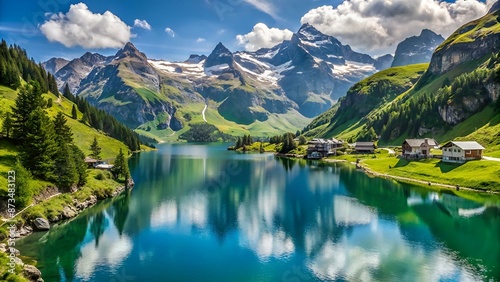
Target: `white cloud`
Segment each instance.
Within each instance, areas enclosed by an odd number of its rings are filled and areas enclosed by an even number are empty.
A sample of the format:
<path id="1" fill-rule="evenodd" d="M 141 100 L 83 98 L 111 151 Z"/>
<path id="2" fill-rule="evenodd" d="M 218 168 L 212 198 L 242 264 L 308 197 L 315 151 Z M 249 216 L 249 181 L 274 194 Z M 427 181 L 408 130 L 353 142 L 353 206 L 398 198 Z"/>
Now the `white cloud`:
<path id="1" fill-rule="evenodd" d="M 206 39 L 204 38 L 199 37 L 196 41 L 197 43 L 201 43 L 206 41 Z"/>
<path id="2" fill-rule="evenodd" d="M 280 19 L 279 18 L 277 15 L 275 6 L 268 0 L 245 0 L 243 1 L 253 6 L 257 9 L 267 14 L 276 19 Z"/>
<path id="3" fill-rule="evenodd" d="M 151 30 L 151 27 L 149 23 L 145 20 L 135 19 L 134 22 L 134 26 L 147 30 Z"/>
<path id="4" fill-rule="evenodd" d="M 301 22 L 311 24 L 324 33 L 334 36 L 343 42 L 349 44 L 358 50 L 374 54 L 393 53 L 398 43 L 410 36 L 419 34 L 422 29 L 427 28 L 446 37 L 462 25 L 485 14 L 494 1 L 488 0 L 484 3 L 477 0 L 458 0 L 453 3 L 435 0 L 415 0 L 411 1 L 405 0 L 347 0 L 335 8 L 331 6 L 323 6 L 311 10 L 302 17 Z"/>
<path id="5" fill-rule="evenodd" d="M 174 30 L 169 27 L 165 28 L 165 31 L 169 36 L 174 37 L 175 37 L 176 33 L 175 34 Z"/>
<path id="6" fill-rule="evenodd" d="M 67 13 L 50 14 L 50 19 L 44 22 L 40 27 L 41 32 L 45 35 L 48 40 L 52 42 L 58 42 L 67 47 L 80 46 L 87 48 L 119 48 L 129 41 L 131 37 L 130 26 L 124 23 L 120 18 L 108 11 L 102 14 L 91 12 L 84 3 L 71 5 Z"/>
<path id="7" fill-rule="evenodd" d="M 236 39 L 237 39 L 239 45 L 244 46 L 245 49 L 249 51 L 253 51 L 257 50 L 261 48 L 269 48 L 274 46 L 282 42 L 282 41 L 291 39 L 293 32 L 287 29 L 282 30 L 277 28 L 270 28 L 263 23 L 258 23 L 253 27 L 252 31 L 244 35 L 237 35 Z"/>

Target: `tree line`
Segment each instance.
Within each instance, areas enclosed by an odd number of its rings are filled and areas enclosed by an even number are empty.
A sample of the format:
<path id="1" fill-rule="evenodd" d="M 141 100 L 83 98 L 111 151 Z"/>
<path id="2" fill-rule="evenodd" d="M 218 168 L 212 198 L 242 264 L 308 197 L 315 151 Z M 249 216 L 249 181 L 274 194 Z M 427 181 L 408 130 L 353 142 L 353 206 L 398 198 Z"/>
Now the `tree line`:
<path id="1" fill-rule="evenodd" d="M 21 85 L 21 79 L 28 82 L 33 80 L 38 82 L 42 93 L 51 92 L 58 95 L 57 84 L 53 75 L 45 71 L 41 64 L 37 64 L 33 59 L 29 59 L 25 50 L 16 45 L 8 46 L 5 40 L 2 39 L 0 46 L 0 85 L 4 85 L 15 90 Z"/>
<path id="2" fill-rule="evenodd" d="M 68 85 L 65 84 L 63 92 L 63 96 L 74 103 L 77 106 L 72 108 L 72 118 L 77 120 L 77 108 L 83 115 L 82 122 L 88 124 L 92 127 L 103 132 L 116 139 L 125 143 L 131 151 L 136 151 L 140 150 L 141 141 L 140 140 L 138 134 L 120 122 L 108 113 L 93 106 L 86 100 L 78 96 L 74 96 L 71 92 Z"/>

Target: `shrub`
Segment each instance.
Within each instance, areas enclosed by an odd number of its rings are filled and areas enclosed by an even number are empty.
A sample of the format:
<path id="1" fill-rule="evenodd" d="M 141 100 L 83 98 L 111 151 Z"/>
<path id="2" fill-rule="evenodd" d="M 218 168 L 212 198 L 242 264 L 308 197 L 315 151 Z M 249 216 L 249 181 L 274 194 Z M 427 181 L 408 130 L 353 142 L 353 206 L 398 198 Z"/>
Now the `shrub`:
<path id="1" fill-rule="evenodd" d="M 96 179 L 101 181 L 105 179 L 105 175 L 101 172 L 100 172 L 95 176 L 95 180 Z"/>

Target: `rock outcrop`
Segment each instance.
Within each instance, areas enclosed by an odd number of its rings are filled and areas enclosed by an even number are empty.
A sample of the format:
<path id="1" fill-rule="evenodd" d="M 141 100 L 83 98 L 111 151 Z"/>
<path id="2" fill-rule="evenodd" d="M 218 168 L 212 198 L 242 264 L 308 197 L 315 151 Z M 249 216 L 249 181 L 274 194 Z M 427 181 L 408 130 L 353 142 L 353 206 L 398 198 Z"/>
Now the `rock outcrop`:
<path id="1" fill-rule="evenodd" d="M 43 218 L 36 218 L 33 222 L 33 224 L 36 230 L 41 231 L 45 231 L 50 229 L 50 224 L 48 220 Z"/>
<path id="2" fill-rule="evenodd" d="M 490 54 L 500 52 L 500 33 L 497 32 L 500 19 L 500 11 L 496 10 L 495 12 L 488 14 L 482 18 L 466 24 L 460 28 L 447 39 L 442 45 L 438 47 L 431 60 L 429 68 L 429 73 L 433 75 L 441 75 L 462 64 L 482 57 Z"/>

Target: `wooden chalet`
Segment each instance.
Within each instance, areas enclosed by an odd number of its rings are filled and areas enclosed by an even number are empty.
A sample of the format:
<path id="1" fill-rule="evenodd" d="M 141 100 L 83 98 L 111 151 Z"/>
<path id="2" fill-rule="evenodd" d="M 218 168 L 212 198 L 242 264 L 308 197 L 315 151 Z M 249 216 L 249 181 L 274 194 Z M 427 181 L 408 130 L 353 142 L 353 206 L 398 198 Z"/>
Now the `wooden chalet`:
<path id="1" fill-rule="evenodd" d="M 485 149 L 484 147 L 475 141 L 451 141 L 442 146 L 442 152 L 443 158 L 441 159 L 445 162 L 455 162 L 462 163 L 471 160 L 477 160 L 482 159 L 482 156 Z"/>
<path id="2" fill-rule="evenodd" d="M 308 142 L 307 157 L 309 159 L 320 159 L 336 153 L 336 149 L 343 146 L 343 142 L 336 139 L 323 139 L 317 138 Z"/>
<path id="3" fill-rule="evenodd" d="M 423 139 L 407 139 L 403 142 L 402 147 L 402 153 L 405 158 L 428 158 L 432 156 L 431 149 L 435 148 L 439 145 L 434 139 L 428 138 Z"/>
<path id="4" fill-rule="evenodd" d="M 374 153 L 375 149 L 375 145 L 374 142 L 356 142 L 354 148 L 355 146 L 355 152 L 358 153 Z"/>

